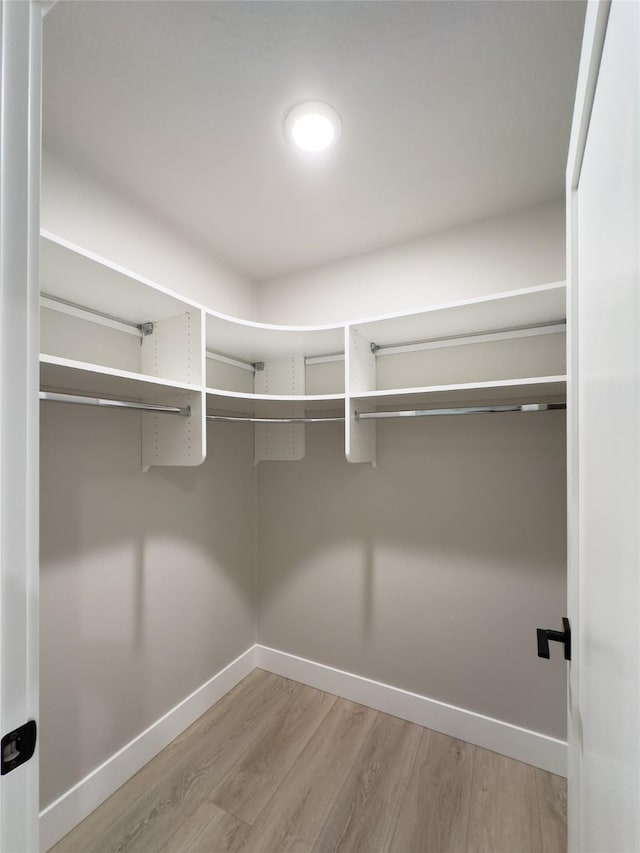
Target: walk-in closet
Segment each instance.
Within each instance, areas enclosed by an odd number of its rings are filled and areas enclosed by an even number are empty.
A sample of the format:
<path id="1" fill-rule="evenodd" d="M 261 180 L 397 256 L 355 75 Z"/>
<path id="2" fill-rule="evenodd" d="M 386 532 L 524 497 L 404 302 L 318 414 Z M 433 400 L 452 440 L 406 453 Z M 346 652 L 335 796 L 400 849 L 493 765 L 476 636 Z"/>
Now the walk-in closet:
<path id="1" fill-rule="evenodd" d="M 577 766 L 567 749 L 568 702 L 571 716 L 571 577 L 567 573 L 567 524 L 571 526 L 577 393 L 567 382 L 579 338 L 573 325 L 566 163 L 587 145 L 586 103 L 593 95 L 610 3 L 557 2 L 377 2 L 60 0 L 42 4 L 42 146 L 39 233 L 40 446 L 39 691 L 38 741 L 40 850 L 58 853 L 203 853 L 209 851 L 412 853 L 563 853 L 567 848 L 567 778 Z M 634 28 L 617 24 L 619 0 L 613 1 L 607 39 Z"/>

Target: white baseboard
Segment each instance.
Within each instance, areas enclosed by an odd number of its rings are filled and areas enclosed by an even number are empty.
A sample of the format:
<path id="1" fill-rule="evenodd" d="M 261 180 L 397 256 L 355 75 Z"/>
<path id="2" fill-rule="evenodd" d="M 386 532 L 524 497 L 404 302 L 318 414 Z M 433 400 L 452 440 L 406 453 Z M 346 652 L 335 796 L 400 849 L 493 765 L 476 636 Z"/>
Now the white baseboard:
<path id="1" fill-rule="evenodd" d="M 560 775 L 567 776 L 567 747 L 566 742 L 473 712 L 337 669 L 257 644 L 256 649 L 256 666 L 277 674 L 381 711 Z"/>
<path id="2" fill-rule="evenodd" d="M 566 743 L 553 738 L 360 676 L 260 645 L 254 645 L 122 748 L 40 813 L 41 850 L 46 851 L 69 832 L 256 667 L 260 668 L 443 733 L 560 775 L 566 775 Z"/>
<path id="3" fill-rule="evenodd" d="M 40 847 L 45 852 L 71 830 L 197 719 L 226 694 L 255 668 L 255 652 L 256 646 L 252 646 L 103 763 L 40 813 Z"/>

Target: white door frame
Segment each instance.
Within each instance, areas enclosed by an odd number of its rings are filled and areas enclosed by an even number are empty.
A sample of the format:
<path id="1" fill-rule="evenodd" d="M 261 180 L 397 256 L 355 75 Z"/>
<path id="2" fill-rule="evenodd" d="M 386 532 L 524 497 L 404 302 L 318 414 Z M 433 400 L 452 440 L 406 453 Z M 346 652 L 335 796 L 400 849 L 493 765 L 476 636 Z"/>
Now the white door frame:
<path id="1" fill-rule="evenodd" d="M 589 0 L 587 10 L 566 177 L 567 223 L 568 349 L 568 612 L 572 627 L 573 662 L 569 670 L 569 702 L 568 711 L 569 851 L 576 853 L 589 848 L 589 839 L 582 837 L 585 818 L 585 784 L 582 754 L 582 735 L 580 667 L 585 658 L 585 645 L 587 628 L 583 589 L 581 596 L 580 579 L 581 565 L 579 516 L 580 510 L 580 455 L 578 347 L 579 328 L 577 323 L 579 294 L 577 261 L 578 207 L 578 189 L 611 6 L 611 0 Z"/>
<path id="2" fill-rule="evenodd" d="M 41 134 L 40 122 L 41 96 L 42 14 L 53 4 L 49 1 L 0 0 L 0 83 L 3 94 L 0 117 L 0 639 L 0 734 L 4 734 L 29 719 L 38 719 L 38 387 L 38 254 Z M 573 697 L 579 697 L 580 627 L 580 598 L 577 545 L 578 489 L 577 355 L 575 242 L 577 228 L 575 200 L 611 0 L 589 0 L 567 168 L 568 396 L 568 613 L 574 627 L 573 662 L 569 670 L 569 851 L 582 850 L 580 835 L 580 753 Z M 0 779 L 0 853 L 39 853 L 38 822 L 38 750 L 33 759 Z"/>
<path id="3" fill-rule="evenodd" d="M 29 720 L 38 720 L 38 526 L 39 520 L 38 493 L 39 389 L 38 356 L 39 344 L 38 265 L 41 128 L 40 124 L 41 104 L 42 5 L 31 0 L 0 0 L 0 90 L 3 96 L 0 111 L 0 565 L 0 731 L 3 736 Z M 0 853 L 39 853 L 38 818 L 38 749 L 31 760 L 0 777 Z"/>

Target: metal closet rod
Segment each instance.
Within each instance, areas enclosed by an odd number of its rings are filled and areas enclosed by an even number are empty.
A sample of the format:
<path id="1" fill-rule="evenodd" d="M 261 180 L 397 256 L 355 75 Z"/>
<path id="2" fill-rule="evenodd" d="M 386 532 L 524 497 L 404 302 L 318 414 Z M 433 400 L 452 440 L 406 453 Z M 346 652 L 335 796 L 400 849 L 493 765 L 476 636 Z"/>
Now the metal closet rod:
<path id="1" fill-rule="evenodd" d="M 298 424 L 315 423 L 338 422 L 345 422 L 345 417 L 317 417 L 319 418 L 307 417 L 277 418 L 263 418 L 251 416 L 228 416 L 207 414 L 205 419 L 211 421 L 232 422 L 253 423 L 276 424 Z"/>
<path id="2" fill-rule="evenodd" d="M 447 416 L 512 412 L 530 413 L 551 410 L 566 410 L 566 403 L 546 403 L 542 404 L 523 404 L 480 406 L 456 407 L 437 409 L 390 411 L 355 413 L 355 420 L 365 420 L 433 416 Z M 345 417 L 316 417 L 264 418 L 249 416 L 228 416 L 207 414 L 206 419 L 212 421 L 254 423 L 274 424 L 278 423 L 287 424 L 296 424 L 338 422 L 345 422 Z"/>
<path id="3" fill-rule="evenodd" d="M 388 411 L 356 413 L 355 418 L 359 420 L 367 420 L 391 418 L 461 415 L 512 412 L 530 413 L 551 410 L 566 410 L 566 403 L 539 403 L 537 404 L 518 404 L 483 406 L 475 406 L 420 410 Z"/>
<path id="4" fill-rule="evenodd" d="M 355 420 L 364 420 L 436 416 L 445 416 L 513 412 L 530 413 L 551 410 L 566 410 L 566 403 L 527 403 L 519 404 L 455 407 L 433 409 L 369 412 L 355 413 Z M 100 398 L 45 391 L 39 391 L 39 400 L 106 408 L 129 409 L 156 413 L 173 414 L 185 417 L 191 416 L 191 406 L 181 407 L 149 403 L 143 403 L 107 398 Z M 210 421 L 262 423 L 267 424 L 292 424 L 344 422 L 345 416 L 276 418 L 245 416 L 232 416 L 207 414 L 206 419 Z"/>
<path id="5" fill-rule="evenodd" d="M 131 409 L 149 412 L 178 415 L 184 417 L 191 417 L 191 407 L 178 407 L 149 403 L 139 403 L 122 400 L 90 397 L 78 395 L 40 391 L 39 400 L 65 403 L 119 409 Z"/>
<path id="6" fill-rule="evenodd" d="M 72 316 L 81 318 L 100 325 L 104 325 L 140 337 L 144 336 L 141 325 L 105 312 L 100 311 L 43 291 L 40 295 L 40 302 L 42 307 Z"/>

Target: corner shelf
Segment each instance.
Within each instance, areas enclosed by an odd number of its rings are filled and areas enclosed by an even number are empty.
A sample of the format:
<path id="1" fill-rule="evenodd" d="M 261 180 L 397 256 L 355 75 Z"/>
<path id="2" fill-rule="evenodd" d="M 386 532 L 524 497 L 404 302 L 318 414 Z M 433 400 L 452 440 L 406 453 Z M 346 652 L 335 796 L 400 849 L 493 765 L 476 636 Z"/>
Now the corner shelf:
<path id="1" fill-rule="evenodd" d="M 242 320 L 206 310 L 206 342 L 207 350 L 226 355 L 248 363 L 265 362 L 288 358 L 295 354 L 303 357 L 316 356 L 329 353 L 342 352 L 344 343 L 344 324 L 312 326 L 282 326 Z"/>
<path id="2" fill-rule="evenodd" d="M 345 417 L 345 394 L 311 395 L 262 394 L 223 391 L 218 389 L 206 388 L 207 411 L 218 414 L 273 418 L 303 417 L 312 413 L 329 412 Z M 265 424 L 255 423 L 254 428 L 254 460 L 256 464 L 261 461 L 277 461 L 298 460 L 304 457 L 305 449 L 305 426 L 301 424 Z"/>
<path id="3" fill-rule="evenodd" d="M 273 418 L 296 418 L 321 413 L 345 418 L 345 451 L 348 461 L 375 463 L 375 421 L 357 419 L 355 414 L 395 408 L 432 408 L 447 405 L 562 402 L 565 398 L 565 283 L 558 282 L 445 303 L 420 310 L 320 326 L 284 326 L 254 322 L 221 314 L 49 232 L 41 232 L 43 311 L 43 341 L 48 352 L 40 357 L 43 389 L 191 407 L 191 418 L 166 418 L 150 413 L 141 414 L 143 465 L 199 465 L 206 456 L 205 410 L 222 415 Z M 255 461 L 301 459 L 305 449 L 305 425 L 297 423 L 254 424 Z"/>
<path id="4" fill-rule="evenodd" d="M 345 402 L 345 394 L 309 395 L 292 395 L 258 394 L 246 393 L 207 388 L 206 393 L 208 410 L 227 414 L 246 414 L 258 416 L 262 416 L 269 413 L 276 417 L 278 411 L 282 411 L 282 416 L 287 416 L 285 412 L 293 406 L 300 408 L 307 412 L 343 410 Z"/>

